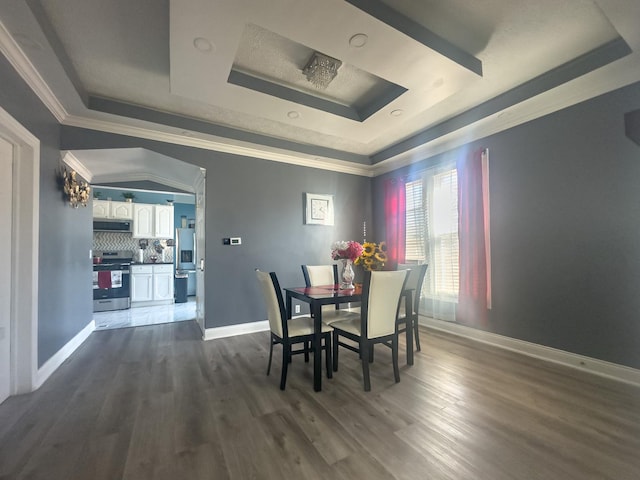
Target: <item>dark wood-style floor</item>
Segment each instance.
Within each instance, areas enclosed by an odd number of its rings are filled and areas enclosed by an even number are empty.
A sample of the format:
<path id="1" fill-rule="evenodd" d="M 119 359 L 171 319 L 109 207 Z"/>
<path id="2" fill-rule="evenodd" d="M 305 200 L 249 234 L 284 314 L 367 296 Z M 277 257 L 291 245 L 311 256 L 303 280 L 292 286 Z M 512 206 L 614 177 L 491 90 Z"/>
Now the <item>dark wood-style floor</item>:
<path id="1" fill-rule="evenodd" d="M 322 393 L 312 392 L 312 366 L 296 355 L 290 369 L 286 392 L 278 390 L 280 350 L 275 351 L 276 364 L 270 377 L 265 376 L 269 341 L 267 332 L 205 342 L 200 341 L 195 322 L 180 323 L 95 332 L 36 393 L 10 398 L 0 406 L 0 479 L 84 480 L 151 479 L 428 479 L 433 480 L 640 479 L 640 389 L 422 328 L 422 352 L 417 352 L 412 368 L 401 363 L 401 382 L 395 385 L 388 349 L 378 347 L 372 370 L 372 392 L 363 392 L 360 365 L 354 353 L 341 350 L 340 369 L 332 380 L 324 380 Z"/>

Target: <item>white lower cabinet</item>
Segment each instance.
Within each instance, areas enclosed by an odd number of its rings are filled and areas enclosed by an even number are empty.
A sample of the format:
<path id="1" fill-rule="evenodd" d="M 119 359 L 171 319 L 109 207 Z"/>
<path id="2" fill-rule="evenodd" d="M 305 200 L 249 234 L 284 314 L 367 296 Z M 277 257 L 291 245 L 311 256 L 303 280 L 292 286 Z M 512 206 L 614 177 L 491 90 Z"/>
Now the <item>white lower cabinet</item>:
<path id="1" fill-rule="evenodd" d="M 174 282 L 173 265 L 158 265 L 154 267 L 154 274 L 153 278 L 154 282 L 153 292 L 154 300 L 170 300 L 172 303 L 174 299 Z"/>
<path id="2" fill-rule="evenodd" d="M 174 285 L 173 278 L 174 276 L 172 264 L 164 264 L 160 265 L 131 265 L 131 307 L 165 304 L 169 304 L 174 302 Z"/>

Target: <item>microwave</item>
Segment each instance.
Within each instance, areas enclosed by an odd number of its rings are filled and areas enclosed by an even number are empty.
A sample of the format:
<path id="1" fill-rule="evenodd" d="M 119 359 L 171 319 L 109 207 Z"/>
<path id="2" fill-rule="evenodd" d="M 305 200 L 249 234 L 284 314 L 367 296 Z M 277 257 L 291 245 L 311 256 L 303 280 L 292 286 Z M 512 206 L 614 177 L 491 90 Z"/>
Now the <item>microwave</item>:
<path id="1" fill-rule="evenodd" d="M 114 220 L 93 220 L 93 231 L 112 232 L 132 232 L 132 221 Z"/>

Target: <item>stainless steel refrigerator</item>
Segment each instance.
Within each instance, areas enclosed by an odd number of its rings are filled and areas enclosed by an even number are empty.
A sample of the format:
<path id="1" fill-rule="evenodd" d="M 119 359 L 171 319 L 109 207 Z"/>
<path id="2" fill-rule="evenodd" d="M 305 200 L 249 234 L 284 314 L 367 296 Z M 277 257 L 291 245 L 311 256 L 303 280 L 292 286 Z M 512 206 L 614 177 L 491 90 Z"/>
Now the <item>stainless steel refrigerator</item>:
<path id="1" fill-rule="evenodd" d="M 196 289 L 195 282 L 196 284 L 196 266 L 195 261 L 196 257 L 195 246 L 195 230 L 192 228 L 176 228 L 176 244 L 175 248 L 176 254 L 176 274 L 188 274 L 187 287 L 187 295 L 195 295 Z"/>

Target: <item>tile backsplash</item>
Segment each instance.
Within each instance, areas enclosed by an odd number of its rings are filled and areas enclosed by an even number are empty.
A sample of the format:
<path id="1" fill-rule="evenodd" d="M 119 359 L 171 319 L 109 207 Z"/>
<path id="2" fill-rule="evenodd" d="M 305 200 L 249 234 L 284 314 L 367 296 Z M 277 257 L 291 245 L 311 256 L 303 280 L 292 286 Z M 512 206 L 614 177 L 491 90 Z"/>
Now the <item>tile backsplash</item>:
<path id="1" fill-rule="evenodd" d="M 102 251 L 131 251 L 135 260 L 138 261 L 138 252 L 140 248 L 138 238 L 133 238 L 131 233 L 121 232 L 93 232 L 93 247 L 94 253 Z M 158 261 L 169 262 L 173 262 L 174 256 L 174 247 L 166 246 L 166 240 L 161 240 L 161 244 L 164 246 L 163 253 L 157 253 L 153 246 L 154 239 L 148 239 L 149 246 L 144 250 L 144 261 L 149 261 L 150 255 L 158 255 Z"/>

